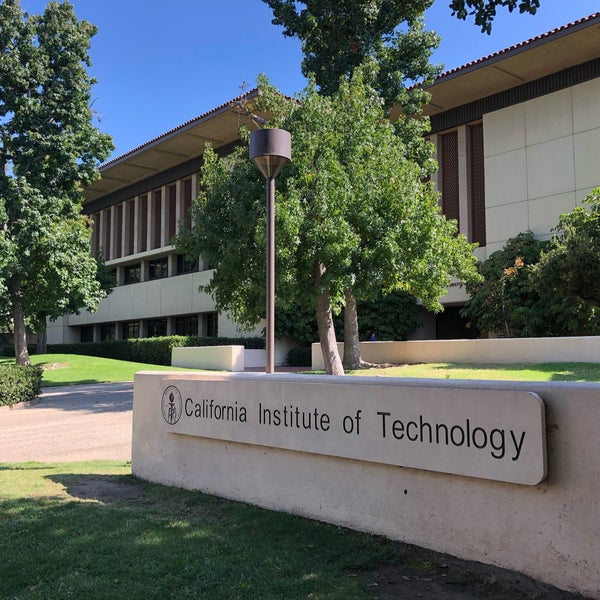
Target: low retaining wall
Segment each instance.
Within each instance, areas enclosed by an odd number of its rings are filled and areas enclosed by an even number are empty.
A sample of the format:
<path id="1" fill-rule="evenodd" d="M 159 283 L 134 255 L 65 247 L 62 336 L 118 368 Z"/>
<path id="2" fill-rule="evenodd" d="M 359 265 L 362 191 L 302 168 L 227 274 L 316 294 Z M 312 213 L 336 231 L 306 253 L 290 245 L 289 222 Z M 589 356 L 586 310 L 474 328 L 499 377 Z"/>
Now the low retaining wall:
<path id="1" fill-rule="evenodd" d="M 205 492 L 382 535 L 465 558 L 513 569 L 562 588 L 600 599 L 600 469 L 600 384 L 431 381 L 388 378 L 357 378 L 251 374 L 204 374 L 143 372 L 136 374 L 134 390 L 132 472 L 141 479 Z"/>
<path id="2" fill-rule="evenodd" d="M 225 346 L 185 347 L 176 347 L 172 349 L 172 354 L 171 365 L 175 367 L 243 372 L 245 367 L 244 358 L 244 345 L 227 345 Z"/>
<path id="3" fill-rule="evenodd" d="M 393 342 L 361 342 L 361 353 L 363 360 L 376 364 L 388 363 L 401 364 L 406 363 L 410 364 L 434 362 L 507 363 L 580 362 L 600 362 L 600 336 L 529 338 L 508 338 L 465 340 L 426 340 Z M 312 370 L 321 370 L 325 369 L 320 344 L 316 343 L 312 345 Z M 340 356 L 343 352 L 343 343 L 338 343 Z"/>

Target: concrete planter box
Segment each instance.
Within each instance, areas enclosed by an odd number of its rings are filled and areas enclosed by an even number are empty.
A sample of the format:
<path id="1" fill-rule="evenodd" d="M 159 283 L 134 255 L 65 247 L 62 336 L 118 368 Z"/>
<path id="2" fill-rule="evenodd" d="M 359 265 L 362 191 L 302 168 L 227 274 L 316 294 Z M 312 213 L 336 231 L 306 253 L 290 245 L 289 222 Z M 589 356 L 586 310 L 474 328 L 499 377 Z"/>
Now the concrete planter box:
<path id="1" fill-rule="evenodd" d="M 173 348 L 171 364 L 176 367 L 243 372 L 245 367 L 244 360 L 244 346 L 239 345 L 230 345 L 228 346 L 186 347 L 181 347 Z"/>
<path id="2" fill-rule="evenodd" d="M 363 360 L 373 363 L 411 364 L 433 362 L 497 363 L 587 362 L 600 362 L 600 336 L 528 338 L 508 338 L 465 340 L 433 340 L 377 342 L 361 342 L 361 353 Z M 323 370 L 324 364 L 320 344 L 312 344 L 312 370 Z M 340 356 L 343 352 L 343 343 L 338 343 Z"/>

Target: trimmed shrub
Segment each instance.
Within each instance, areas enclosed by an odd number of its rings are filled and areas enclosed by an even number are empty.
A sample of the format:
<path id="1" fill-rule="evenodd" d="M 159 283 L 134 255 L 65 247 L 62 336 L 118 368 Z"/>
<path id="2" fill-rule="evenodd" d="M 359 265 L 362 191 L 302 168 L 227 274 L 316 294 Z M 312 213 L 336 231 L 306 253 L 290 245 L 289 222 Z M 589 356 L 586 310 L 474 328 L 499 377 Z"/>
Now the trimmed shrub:
<path id="1" fill-rule="evenodd" d="M 7 345 L 0 351 L 0 356 L 11 358 L 15 358 L 15 350 L 13 345 Z M 37 354 L 37 344 L 28 344 L 27 346 L 29 355 Z"/>
<path id="2" fill-rule="evenodd" d="M 311 347 L 303 347 L 301 348 L 295 348 L 290 350 L 287 355 L 287 363 L 289 366 L 306 367 L 311 367 L 312 363 L 312 358 Z"/>
<path id="3" fill-rule="evenodd" d="M 93 343 L 56 344 L 48 345 L 48 353 L 77 354 L 157 365 L 171 365 L 171 352 L 174 347 L 240 345 L 248 349 L 261 349 L 265 347 L 265 338 L 254 337 L 242 338 L 188 336 L 169 336 L 167 337 L 145 338 Z"/>
<path id="4" fill-rule="evenodd" d="M 26 366 L 20 365 L 0 365 L 0 405 L 12 405 L 20 402 L 33 400 L 40 394 L 42 377 L 42 368 L 37 365 Z"/>

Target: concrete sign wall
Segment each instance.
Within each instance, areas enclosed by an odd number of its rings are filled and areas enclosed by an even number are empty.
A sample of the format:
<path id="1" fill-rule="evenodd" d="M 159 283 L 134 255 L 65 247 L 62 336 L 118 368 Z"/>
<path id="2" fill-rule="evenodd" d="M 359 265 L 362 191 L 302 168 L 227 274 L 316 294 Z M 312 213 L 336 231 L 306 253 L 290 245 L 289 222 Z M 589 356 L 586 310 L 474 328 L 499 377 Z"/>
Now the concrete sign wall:
<path id="1" fill-rule="evenodd" d="M 600 497 L 600 384 L 499 382 L 336 377 L 295 375 L 170 373 L 136 373 L 134 392 L 132 467 L 134 475 L 149 481 L 201 491 L 386 536 L 464 558 L 517 570 L 564 589 L 600 599 L 600 503 L 594 500 Z"/>
<path id="2" fill-rule="evenodd" d="M 165 427 L 169 432 L 287 449 L 517 483 L 534 485 L 543 480 L 546 474 L 545 430 L 544 407 L 538 395 L 522 391 L 478 390 L 461 389 L 453 390 L 422 386 L 418 388 L 384 384 L 366 385 L 327 383 L 327 378 L 300 378 L 297 383 L 283 383 L 263 378 L 259 381 L 192 380 L 166 376 L 156 394 L 160 398 Z"/>

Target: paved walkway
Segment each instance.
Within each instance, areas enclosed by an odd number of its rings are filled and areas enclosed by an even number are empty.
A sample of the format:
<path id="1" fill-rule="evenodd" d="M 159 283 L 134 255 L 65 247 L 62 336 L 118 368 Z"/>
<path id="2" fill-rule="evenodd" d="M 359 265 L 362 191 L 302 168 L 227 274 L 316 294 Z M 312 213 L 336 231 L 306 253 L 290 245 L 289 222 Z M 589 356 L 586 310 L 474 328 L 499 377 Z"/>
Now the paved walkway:
<path id="1" fill-rule="evenodd" d="M 11 463 L 32 461 L 45 462 L 68 462 L 92 460 L 131 460 L 133 382 L 124 383 L 79 385 L 44 388 L 40 398 L 30 403 L 25 403 L 10 407 L 0 407 L 0 463 Z M 277 367 L 276 372 L 297 372 L 307 368 Z M 246 371 L 265 371 L 261 368 Z"/>
<path id="2" fill-rule="evenodd" d="M 117 383 L 45 388 L 39 400 L 10 407 L 0 407 L 0 462 L 25 462 L 29 461 L 50 462 L 96 460 L 131 460 L 131 442 L 133 383 Z"/>

